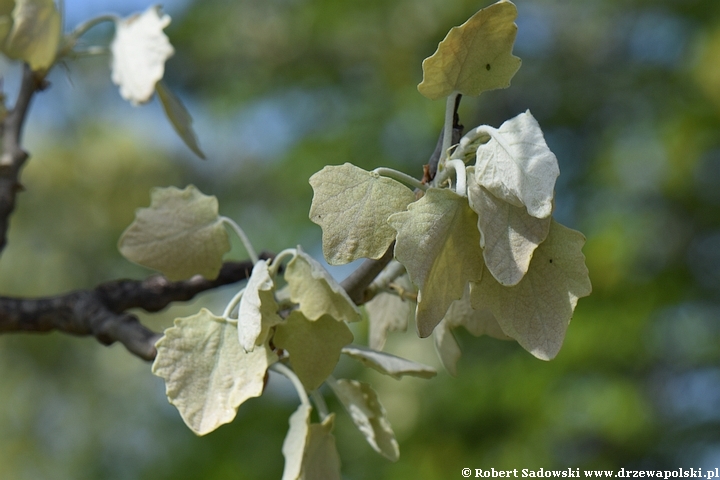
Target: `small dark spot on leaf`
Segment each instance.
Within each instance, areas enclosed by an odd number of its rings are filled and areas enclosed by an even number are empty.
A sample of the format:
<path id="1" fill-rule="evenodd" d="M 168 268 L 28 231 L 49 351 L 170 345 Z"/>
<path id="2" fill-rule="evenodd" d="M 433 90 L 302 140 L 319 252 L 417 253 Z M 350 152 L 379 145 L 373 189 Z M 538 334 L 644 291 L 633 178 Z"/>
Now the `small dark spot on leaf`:
<path id="1" fill-rule="evenodd" d="M 549 263 L 553 263 L 553 260 L 551 259 L 549 259 Z"/>
<path id="2" fill-rule="evenodd" d="M 490 64 L 486 64 L 486 70 L 489 71 L 491 70 L 491 66 Z"/>

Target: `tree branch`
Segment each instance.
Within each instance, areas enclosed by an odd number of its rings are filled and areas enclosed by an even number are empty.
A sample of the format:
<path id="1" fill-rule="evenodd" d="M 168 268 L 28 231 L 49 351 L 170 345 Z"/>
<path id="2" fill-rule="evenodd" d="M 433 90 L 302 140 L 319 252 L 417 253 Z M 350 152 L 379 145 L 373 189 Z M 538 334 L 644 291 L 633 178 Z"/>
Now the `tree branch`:
<path id="1" fill-rule="evenodd" d="M 41 333 L 55 330 L 65 333 L 83 336 L 91 335 L 106 346 L 119 341 L 132 353 L 145 360 L 154 360 L 156 353 L 155 342 L 160 338 L 159 334 L 143 326 L 135 316 L 125 311 L 131 308 L 138 308 L 151 312 L 159 311 L 173 302 L 190 300 L 199 293 L 247 279 L 252 271 L 252 262 L 225 262 L 216 280 L 208 280 L 199 275 L 183 281 L 173 282 L 160 275 L 155 275 L 143 280 L 121 280 L 104 283 L 90 290 L 73 291 L 60 296 L 41 298 L 22 298 L 0 297 L 0 333 L 22 332 L 27 333 Z M 264 252 L 260 258 L 267 259 L 273 256 Z"/>

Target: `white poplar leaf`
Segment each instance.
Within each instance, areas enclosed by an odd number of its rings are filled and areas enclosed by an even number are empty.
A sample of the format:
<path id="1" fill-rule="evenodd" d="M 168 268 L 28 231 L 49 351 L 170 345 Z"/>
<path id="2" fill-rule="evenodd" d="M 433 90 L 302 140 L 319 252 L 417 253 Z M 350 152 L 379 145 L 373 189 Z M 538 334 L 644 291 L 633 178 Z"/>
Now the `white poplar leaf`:
<path id="1" fill-rule="evenodd" d="M 331 388 L 346 410 L 355 424 L 372 448 L 390 460 L 395 462 L 399 457 L 399 447 L 391 426 L 387 418 L 385 409 L 380 403 L 374 390 L 369 384 L 353 380 L 340 379 L 328 382 Z"/>
<path id="2" fill-rule="evenodd" d="M 320 386 L 333 371 L 339 360 L 342 348 L 352 342 L 354 338 L 346 323 L 337 321 L 328 315 L 323 316 L 314 321 L 310 321 L 299 311 L 295 310 L 287 318 L 285 322 L 277 326 L 273 339 L 273 344 L 278 348 L 288 351 L 292 368 L 307 390 L 314 390 Z"/>
<path id="3" fill-rule="evenodd" d="M 591 286 L 584 256 L 581 251 L 585 238 L 582 234 L 553 221 L 547 239 L 536 249 L 527 274 L 517 285 L 509 287 L 500 285 L 492 275 L 483 275 L 482 282 L 471 284 L 471 302 L 475 309 L 489 308 L 505 334 L 517 340 L 522 347 L 538 358 L 548 361 L 556 356 L 561 346 L 578 299 L 590 294 Z"/>
<path id="4" fill-rule="evenodd" d="M 305 449 L 302 466 L 301 480 L 341 480 L 341 464 L 334 437 L 332 434 L 334 423 L 335 414 L 331 413 L 319 424 L 311 424 L 309 427 L 308 438 Z"/>
<path id="5" fill-rule="evenodd" d="M 160 7 L 154 5 L 141 14 L 136 14 L 116 22 L 116 29 L 115 36 L 110 46 L 112 55 L 112 81 L 120 87 L 120 93 L 123 98 L 136 105 L 149 101 L 155 90 L 156 84 L 162 79 L 166 60 L 174 54 L 174 50 L 163 30 L 170 22 L 170 16 L 161 13 Z"/>
<path id="6" fill-rule="evenodd" d="M 308 255 L 298 246 L 297 253 L 287 265 L 284 275 L 290 289 L 290 297 L 292 301 L 299 304 L 299 308 L 308 320 L 315 320 L 327 314 L 339 321 L 353 322 L 360 320 L 360 311 L 341 286 L 327 271 L 321 264 Z"/>
<path id="7" fill-rule="evenodd" d="M 416 200 L 412 190 L 396 181 L 362 169 L 346 162 L 343 166 L 327 166 L 312 176 L 310 181 L 314 194 L 309 216 L 312 221 L 322 227 L 323 251 L 328 263 L 332 265 L 344 264 L 360 258 L 381 258 L 395 238 L 396 232 L 386 222 L 391 214 L 405 210 L 406 206 Z"/>
<path id="8" fill-rule="evenodd" d="M 392 293 L 380 292 L 368 302 L 364 304 L 368 317 L 369 327 L 368 341 L 369 347 L 375 350 L 383 350 L 389 332 L 406 331 L 410 319 L 414 317 L 416 302 L 399 296 Z M 410 281 L 407 275 L 403 275 L 394 282 L 408 291 L 414 292 L 415 288 Z"/>
<path id="9" fill-rule="evenodd" d="M 529 215 L 524 206 L 517 207 L 496 197 L 476 182 L 472 173 L 472 167 L 468 167 L 468 198 L 470 206 L 478 215 L 478 226 L 481 236 L 481 244 L 486 267 L 499 283 L 510 286 L 518 283 L 527 272 L 535 248 L 547 237 L 552 217 L 538 218 Z"/>
<path id="10" fill-rule="evenodd" d="M 252 351 L 256 345 L 261 345 L 265 343 L 270 328 L 282 322 L 282 318 L 277 314 L 278 306 L 274 296 L 275 286 L 269 272 L 267 262 L 260 259 L 254 266 L 250 277 L 248 281 L 238 307 L 238 331 L 240 344 L 245 351 Z"/>
<path id="11" fill-rule="evenodd" d="M 198 435 L 204 435 L 233 420 L 240 405 L 248 399 L 261 395 L 264 387 L 264 378 L 268 367 L 277 360 L 275 354 L 263 346 L 250 353 L 244 352 L 237 341 L 237 327 L 203 309 L 198 314 L 188 317 L 175 319 L 173 327 L 166 330 L 164 336 L 156 343 L 157 355 L 152 367 L 152 372 L 166 381 L 166 393 L 171 404 L 175 405 L 189 428 Z"/>
<path id="12" fill-rule="evenodd" d="M 467 199 L 447 189 L 430 188 L 421 199 L 409 205 L 408 210 L 392 215 L 388 221 L 398 232 L 395 248 L 395 258 L 406 267 L 411 279 L 419 288 L 416 322 L 419 336 L 424 338 L 430 335 L 435 327 L 442 319 L 453 301 L 461 298 L 468 282 L 478 282 L 482 278 L 483 266 L 482 252 L 480 248 L 480 237 L 477 227 L 477 214 L 470 209 Z"/>
<path id="13" fill-rule="evenodd" d="M 305 451 L 306 446 L 308 442 L 311 408 L 310 404 L 300 404 L 295 412 L 290 416 L 289 423 L 289 428 L 283 443 L 282 450 L 285 461 L 282 480 L 296 480 L 300 479 Z"/>
<path id="14" fill-rule="evenodd" d="M 555 182 L 560 173 L 556 157 L 548 148 L 539 125 L 530 112 L 527 111 L 503 123 L 499 129 L 485 126 L 492 139 L 478 147 L 475 174 L 477 183 L 485 188 L 498 198 L 518 207 L 526 207 L 529 214 L 537 218 L 545 218 L 551 215 Z"/>
<path id="15" fill-rule="evenodd" d="M 359 361 L 366 366 L 374 369 L 379 372 L 392 377 L 398 379 L 405 375 L 423 378 L 431 378 L 436 376 L 437 372 L 434 368 L 404 358 L 355 345 L 350 345 L 342 349 L 342 353 L 351 357 Z"/>
<path id="16" fill-rule="evenodd" d="M 189 278 L 197 273 L 211 279 L 217 276 L 222 265 L 222 256 L 231 249 L 227 233 L 218 212 L 218 203 L 216 197 L 203 195 L 193 184 L 182 190 L 175 187 L 156 188 L 151 191 L 151 204 L 149 208 L 137 209 L 134 222 L 123 232 L 118 245 L 121 254 L 131 261 L 160 271 L 171 280 L 179 280 Z"/>
<path id="17" fill-rule="evenodd" d="M 161 81 L 157 81 L 155 88 L 166 116 L 176 132 L 181 138 L 188 148 L 194 152 L 200 159 L 205 159 L 205 156 L 199 147 L 197 137 L 192 127 L 192 118 L 180 99 Z"/>
<path id="18" fill-rule="evenodd" d="M 457 376 L 457 363 L 461 356 L 461 350 L 448 324 L 444 320 L 434 329 L 433 334 L 434 344 L 438 355 L 443 365 L 449 374 L 453 376 Z"/>
<path id="19" fill-rule="evenodd" d="M 33 71 L 46 70 L 50 68 L 55 60 L 61 36 L 61 18 L 53 0 L 16 0 L 12 15 L 12 26 L 7 34 L 3 50 L 11 58 L 19 59 L 29 64 Z M 9 28 L 9 23 L 5 22 L 5 29 Z M 7 4 L 3 9 L 7 9 Z"/>

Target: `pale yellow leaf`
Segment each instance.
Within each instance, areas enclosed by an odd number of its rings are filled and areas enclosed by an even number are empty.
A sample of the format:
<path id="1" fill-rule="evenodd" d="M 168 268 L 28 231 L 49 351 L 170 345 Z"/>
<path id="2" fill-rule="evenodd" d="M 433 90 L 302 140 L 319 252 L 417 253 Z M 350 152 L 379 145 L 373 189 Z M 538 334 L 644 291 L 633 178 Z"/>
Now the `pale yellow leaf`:
<path id="1" fill-rule="evenodd" d="M 289 420 L 289 428 L 283 443 L 282 450 L 285 461 L 282 480 L 298 480 L 301 476 L 304 455 L 309 435 L 310 416 L 312 409 L 309 404 L 300 404 L 297 409 L 291 416 Z"/>
<path id="2" fill-rule="evenodd" d="M 369 332 L 368 345 L 375 350 L 383 350 L 389 332 L 406 331 L 409 320 L 414 317 L 417 302 L 403 298 L 395 294 L 382 292 L 363 305 L 367 312 L 369 322 L 368 326 Z M 393 282 L 410 292 L 414 292 L 414 288 L 406 274 Z"/>
<path id="3" fill-rule="evenodd" d="M 397 356 L 356 345 L 351 345 L 342 349 L 342 353 L 351 357 L 359 361 L 367 367 L 372 368 L 379 372 L 393 377 L 399 379 L 405 375 L 423 378 L 433 378 L 437 373 L 434 368 Z"/>
<path id="4" fill-rule="evenodd" d="M 282 318 L 277 314 L 278 306 L 274 296 L 275 286 L 269 272 L 267 262 L 260 259 L 254 266 L 238 308 L 238 330 L 240 343 L 245 351 L 252 351 L 256 346 L 265 343 L 270 328 L 282 322 Z"/>
<path id="5" fill-rule="evenodd" d="M 332 434 L 334 423 L 335 414 L 333 413 L 324 418 L 321 424 L 311 424 L 309 427 L 308 438 L 303 458 L 302 467 L 301 480 L 341 480 L 341 464 L 339 455 L 336 447 L 335 438 Z"/>
<path id="6" fill-rule="evenodd" d="M 55 60 L 61 35 L 61 18 L 53 0 L 17 0 L 12 13 L 12 27 L 6 37 L 3 51 L 10 57 L 21 60 L 29 64 L 33 71 L 41 71 L 49 69 Z"/>

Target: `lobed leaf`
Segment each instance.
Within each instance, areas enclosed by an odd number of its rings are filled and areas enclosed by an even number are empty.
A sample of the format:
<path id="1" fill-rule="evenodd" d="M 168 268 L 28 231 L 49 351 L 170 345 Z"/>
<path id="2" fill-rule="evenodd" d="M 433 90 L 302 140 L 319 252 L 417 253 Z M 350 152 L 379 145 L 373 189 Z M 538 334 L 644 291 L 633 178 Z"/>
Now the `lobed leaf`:
<path id="1" fill-rule="evenodd" d="M 218 214 L 218 203 L 216 197 L 204 195 L 191 184 L 183 190 L 173 187 L 153 189 L 151 193 L 151 204 L 149 208 L 137 209 L 134 222 L 123 232 L 118 245 L 121 254 L 129 260 L 144 266 L 158 270 L 172 280 L 178 280 L 188 278 L 196 274 L 200 274 L 207 278 L 216 278 L 222 265 L 222 257 L 230 248 L 227 233 Z"/>
<path id="2" fill-rule="evenodd" d="M 415 362 L 390 354 L 366 348 L 356 345 L 351 345 L 341 349 L 343 353 L 361 362 L 364 366 L 372 368 L 379 372 L 393 377 L 399 379 L 405 375 L 423 378 L 431 378 L 437 375 L 436 370 L 432 367 Z"/>
<path id="3" fill-rule="evenodd" d="M 262 345 L 267 339 L 269 329 L 283 321 L 281 317 L 277 314 L 278 306 L 274 296 L 275 288 L 274 282 L 269 273 L 267 262 L 260 259 L 254 266 L 239 304 L 238 313 L 238 331 L 240 344 L 245 351 L 252 351 L 256 345 Z"/>
<path id="4" fill-rule="evenodd" d="M 247 399 L 261 395 L 264 387 L 264 377 L 268 367 L 277 360 L 276 355 L 263 346 L 250 353 L 244 352 L 237 341 L 237 327 L 203 309 L 198 314 L 188 317 L 175 319 L 173 327 L 166 330 L 164 336 L 156 343 L 157 355 L 152 367 L 152 372 L 166 381 L 166 393 L 171 404 L 175 405 L 189 428 L 198 435 L 204 435 L 233 420 L 240 405 Z"/>
<path id="5" fill-rule="evenodd" d="M 376 393 L 369 384 L 353 380 L 340 379 L 329 382 L 330 387 L 343 405 L 355 424 L 372 448 L 390 460 L 395 462 L 399 457 L 399 448 L 393 431 L 387 418 L 385 410 L 378 400 Z"/>
<path id="6" fill-rule="evenodd" d="M 40 71 L 49 69 L 55 61 L 61 36 L 61 18 L 53 0 L 16 0 L 12 15 L 12 28 L 6 20 L 0 28 L 6 31 L 6 36 L 3 50 L 9 57 L 21 60 L 29 64 L 32 71 Z M 9 4 L 3 4 L 3 10 L 7 10 Z"/>
<path id="7" fill-rule="evenodd" d="M 341 464 L 334 437 L 332 433 L 335 417 L 334 413 L 329 415 L 319 424 L 312 424 L 309 426 L 308 437 L 303 458 L 301 480 L 341 480 Z"/>
<path id="8" fill-rule="evenodd" d="M 481 282 L 471 285 L 471 300 L 473 308 L 489 308 L 497 320 L 504 333 L 518 341 L 521 346 L 540 359 L 549 360 L 555 357 L 561 347 L 567 327 L 579 298 L 590 294 L 591 286 L 584 256 L 581 251 L 585 239 L 582 234 L 552 221 L 547 239 L 536 249 L 527 274 L 517 285 L 510 287 L 502 286 L 490 275 L 484 275 Z"/>
<path id="9" fill-rule="evenodd" d="M 343 322 L 339 322 L 327 315 L 322 316 L 313 322 L 308 319 L 300 312 L 296 310 L 287 317 L 286 322 L 277 326 L 273 339 L 273 344 L 277 347 L 288 351 L 293 369 L 307 390 L 316 390 L 333 371 L 339 359 L 342 348 L 352 342 L 354 337 L 347 325 Z"/>
<path id="10" fill-rule="evenodd" d="M 397 234 L 386 222 L 391 214 L 405 210 L 406 206 L 415 200 L 415 195 L 410 189 L 396 181 L 362 169 L 346 162 L 343 166 L 326 166 L 309 179 L 314 192 L 310 213 L 310 219 L 323 228 L 323 250 L 326 260 L 332 265 L 344 264 L 360 258 L 370 258 L 377 259 L 383 256 Z"/>
<path id="11" fill-rule="evenodd" d="M 296 256 L 287 264 L 284 277 L 290 287 L 290 297 L 292 301 L 299 304 L 299 308 L 307 319 L 315 320 L 326 314 L 340 321 L 352 322 L 360 320 L 360 313 L 357 307 L 337 281 L 333 278 L 321 264 L 308 255 L 298 246 Z"/>
<path id="12" fill-rule="evenodd" d="M 282 480 L 299 480 L 302 471 L 305 448 L 308 443 L 311 408 L 310 404 L 300 404 L 295 412 L 290 416 L 289 423 L 289 428 L 283 443 L 282 450 L 285 461 Z"/>
<path id="13" fill-rule="evenodd" d="M 199 147 L 197 137 L 192 127 L 192 118 L 187 110 L 178 97 L 174 95 L 162 81 L 158 81 L 155 86 L 155 90 L 161 103 L 166 116 L 176 132 L 187 146 L 201 159 L 205 159 L 205 156 Z"/>
<path id="14" fill-rule="evenodd" d="M 136 14 L 116 22 L 116 32 L 110 47 L 112 55 L 111 76 L 113 82 L 120 87 L 120 93 L 123 98 L 136 105 L 149 101 L 156 88 L 156 84 L 163 78 L 165 61 L 174 54 L 174 50 L 163 30 L 170 22 L 170 16 L 161 14 L 160 6 L 153 6 L 140 14 Z"/>
<path id="15" fill-rule="evenodd" d="M 470 206 L 478 215 L 478 226 L 481 236 L 481 246 L 486 267 L 497 281 L 503 285 L 516 285 L 527 272 L 534 251 L 546 238 L 550 227 L 551 217 L 537 218 L 529 215 L 524 207 L 517 207 L 496 197 L 476 182 L 470 166 L 468 172 L 468 198 Z"/>
<path id="16" fill-rule="evenodd" d="M 477 227 L 478 217 L 470 208 L 466 199 L 447 189 L 430 188 L 422 198 L 408 207 L 408 211 L 392 215 L 388 221 L 398 232 L 395 249 L 395 257 L 406 267 L 411 279 L 419 288 L 416 318 L 418 332 L 421 337 L 427 337 L 442 319 L 453 301 L 461 298 L 468 282 L 479 282 L 482 277 L 483 264 L 479 233 Z"/>
<path id="17" fill-rule="evenodd" d="M 369 338 L 368 343 L 370 347 L 375 350 L 382 350 L 387 338 L 389 332 L 400 331 L 406 331 L 409 320 L 414 316 L 416 306 L 416 302 L 401 297 L 392 293 L 380 292 L 368 302 L 364 304 L 368 317 Z M 394 281 L 407 290 L 415 290 L 406 274 Z"/>
<path id="18" fill-rule="evenodd" d="M 491 138 L 488 142 L 480 145 L 477 150 L 477 159 L 475 167 L 475 181 L 498 198 L 518 207 L 525 207 L 530 215 L 537 218 L 545 218 L 551 215 L 555 182 L 560 173 L 556 157 L 548 148 L 539 125 L 530 112 L 527 111 L 503 123 L 499 129 L 485 127 Z"/>
<path id="19" fill-rule="evenodd" d="M 434 54 L 423 61 L 423 81 L 417 86 L 421 94 L 433 100 L 448 96 L 455 91 L 467 95 L 478 95 L 485 91 L 508 87 L 512 78 L 521 65 L 521 60 L 511 54 L 517 31 L 514 21 L 517 16 L 517 10 L 514 4 L 508 1 L 501 1 L 479 11 L 462 25 L 451 29 Z"/>

